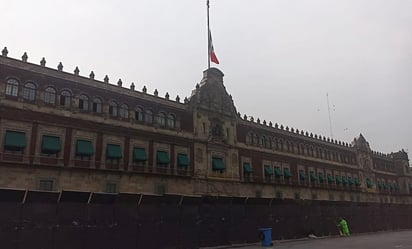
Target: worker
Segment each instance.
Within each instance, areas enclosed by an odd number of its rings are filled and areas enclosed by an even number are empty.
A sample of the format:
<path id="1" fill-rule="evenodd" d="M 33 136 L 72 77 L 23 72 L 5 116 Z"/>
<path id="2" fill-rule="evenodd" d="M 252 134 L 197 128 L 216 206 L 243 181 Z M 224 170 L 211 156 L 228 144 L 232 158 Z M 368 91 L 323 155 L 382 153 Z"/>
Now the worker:
<path id="1" fill-rule="evenodd" d="M 340 220 L 337 226 L 338 226 L 340 233 L 341 236 L 350 236 L 349 228 L 347 222 L 344 218 L 340 218 Z"/>

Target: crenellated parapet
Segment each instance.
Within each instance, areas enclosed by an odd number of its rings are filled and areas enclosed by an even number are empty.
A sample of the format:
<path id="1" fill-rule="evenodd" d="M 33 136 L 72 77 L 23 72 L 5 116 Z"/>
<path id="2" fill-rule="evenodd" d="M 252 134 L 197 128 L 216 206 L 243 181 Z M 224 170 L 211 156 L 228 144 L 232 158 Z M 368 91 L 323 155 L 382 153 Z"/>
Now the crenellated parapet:
<path id="1" fill-rule="evenodd" d="M 105 75 L 102 81 L 95 78 L 95 72 L 91 71 L 88 76 L 82 76 L 80 69 L 77 65 L 73 70 L 73 73 L 68 72 L 64 71 L 64 67 L 63 62 L 59 62 L 56 69 L 47 66 L 47 60 L 43 56 L 38 65 L 39 66 L 49 70 L 51 70 L 62 73 L 63 78 L 66 78 L 68 74 L 82 79 L 87 79 L 97 83 L 104 84 L 112 86 L 116 86 L 120 88 L 130 90 L 130 92 L 136 92 L 168 101 L 183 104 L 185 104 L 188 102 L 181 103 L 179 95 L 174 98 L 173 99 L 167 91 L 164 95 L 164 97 L 161 97 L 157 89 L 154 90 L 153 94 L 149 94 L 145 85 L 140 92 L 137 90 L 134 82 L 131 83 L 129 89 L 125 88 L 123 85 L 123 81 L 120 79 L 117 80 L 116 84 L 111 84 L 109 76 Z M 19 61 L 14 58 L 8 57 L 9 53 L 8 48 L 5 46 L 1 53 L 1 57 L 6 58 L 13 61 Z M 28 61 L 29 57 L 25 51 L 21 58 L 21 62 L 31 66 L 36 65 Z M 74 81 L 78 81 L 74 78 L 73 79 Z"/>

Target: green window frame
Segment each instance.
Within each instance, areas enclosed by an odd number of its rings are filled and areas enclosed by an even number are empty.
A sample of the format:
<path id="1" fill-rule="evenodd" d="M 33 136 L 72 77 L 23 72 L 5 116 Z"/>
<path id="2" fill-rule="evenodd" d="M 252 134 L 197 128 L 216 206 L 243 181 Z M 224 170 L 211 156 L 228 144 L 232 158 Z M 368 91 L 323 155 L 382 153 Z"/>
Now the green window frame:
<path id="1" fill-rule="evenodd" d="M 245 162 L 244 164 L 243 162 L 243 169 L 244 173 L 249 174 L 253 173 L 253 170 L 250 164 L 250 163 Z"/>
<path id="2" fill-rule="evenodd" d="M 226 167 L 224 163 L 223 158 L 219 157 L 212 157 L 212 167 L 213 171 L 222 171 L 226 169 Z"/>
<path id="3" fill-rule="evenodd" d="M 133 161 L 136 162 L 146 162 L 147 160 L 147 156 L 145 148 L 135 147 L 133 149 Z"/>
<path id="4" fill-rule="evenodd" d="M 274 174 L 273 167 L 269 165 L 264 165 L 264 172 L 265 176 L 272 176 Z"/>
<path id="5" fill-rule="evenodd" d="M 4 144 L 4 148 L 7 150 L 11 150 L 16 151 L 24 150 L 26 146 L 26 137 L 24 132 L 14 131 L 7 130 L 5 134 Z"/>
<path id="6" fill-rule="evenodd" d="M 398 184 L 399 183 L 394 183 L 395 190 L 398 191 L 400 188 Z"/>
<path id="7" fill-rule="evenodd" d="M 276 177 L 280 177 L 283 176 L 282 170 L 280 166 L 275 166 L 274 171 L 274 173 Z"/>
<path id="8" fill-rule="evenodd" d="M 322 183 L 325 181 L 325 178 L 322 172 L 319 172 L 318 175 L 319 182 Z"/>
<path id="9" fill-rule="evenodd" d="M 329 184 L 331 184 L 335 182 L 331 174 L 327 174 L 327 180 Z"/>
<path id="10" fill-rule="evenodd" d="M 304 170 L 299 170 L 299 179 L 302 180 L 306 180 L 307 177 Z"/>
<path id="11" fill-rule="evenodd" d="M 291 172 L 289 168 L 285 168 L 283 169 L 284 177 L 287 178 L 291 178 L 292 176 Z"/>
<path id="12" fill-rule="evenodd" d="M 76 142 L 75 152 L 76 156 L 86 156 L 90 157 L 94 154 L 94 150 L 93 145 L 91 141 L 78 139 Z"/>
<path id="13" fill-rule="evenodd" d="M 315 173 L 314 171 L 310 171 L 310 175 L 309 173 L 311 181 L 317 181 L 318 179 L 318 178 Z"/>
<path id="14" fill-rule="evenodd" d="M 342 177 L 338 175 L 335 176 L 335 181 L 337 185 L 342 184 Z"/>
<path id="15" fill-rule="evenodd" d="M 169 155 L 167 151 L 157 151 L 156 156 L 156 161 L 157 165 L 160 165 L 165 166 L 169 164 L 170 162 L 170 160 Z"/>
<path id="16" fill-rule="evenodd" d="M 347 177 L 346 176 L 342 176 L 342 181 L 343 185 L 347 185 L 348 183 Z"/>
<path id="17" fill-rule="evenodd" d="M 371 179 L 367 178 L 365 179 L 367 180 L 365 180 L 367 188 L 371 188 L 373 185 L 373 183 Z"/>
<path id="18" fill-rule="evenodd" d="M 186 168 L 188 167 L 190 162 L 187 154 L 182 153 L 178 153 L 177 156 L 177 165 L 180 167 L 186 167 Z"/>
<path id="19" fill-rule="evenodd" d="M 61 150 L 61 144 L 60 137 L 56 136 L 43 135 L 42 138 L 41 148 L 41 152 L 45 154 L 56 154 L 60 152 Z"/>
<path id="20" fill-rule="evenodd" d="M 113 160 L 118 160 L 122 158 L 122 153 L 121 146 L 116 144 L 107 144 L 106 149 L 106 159 Z"/>

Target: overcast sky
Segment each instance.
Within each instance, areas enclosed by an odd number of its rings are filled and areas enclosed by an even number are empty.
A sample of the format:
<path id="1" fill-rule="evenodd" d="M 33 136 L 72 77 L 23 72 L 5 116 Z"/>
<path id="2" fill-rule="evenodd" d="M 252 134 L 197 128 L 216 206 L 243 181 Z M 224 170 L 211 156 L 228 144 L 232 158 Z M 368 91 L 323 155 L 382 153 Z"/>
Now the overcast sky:
<path id="1" fill-rule="evenodd" d="M 211 0 L 210 19 L 215 51 L 221 63 L 217 67 L 225 73 L 224 82 L 240 113 L 326 136 L 330 136 L 326 95 L 329 94 L 333 135 L 335 139 L 351 142 L 361 132 L 369 142 L 372 149 L 386 153 L 403 149 L 412 150 L 412 1 L 398 0 Z M 139 91 L 145 84 L 151 94 L 157 88 L 161 97 L 168 91 L 172 98 L 189 96 L 207 66 L 206 0 L 136 0 L 132 1 L 92 0 L 73 0 L 69 1 L 49 0 L 0 0 L 1 12 L 0 33 L 0 47 L 8 46 L 10 57 L 20 58 L 27 51 L 30 62 L 38 63 L 44 55 L 47 61 L 47 66 L 55 68 L 61 60 L 65 71 L 71 72 L 79 65 L 81 75 L 88 75 L 92 69 L 100 81 L 108 73 L 111 82 L 115 84 L 120 77 L 127 87 L 133 81 Z"/>

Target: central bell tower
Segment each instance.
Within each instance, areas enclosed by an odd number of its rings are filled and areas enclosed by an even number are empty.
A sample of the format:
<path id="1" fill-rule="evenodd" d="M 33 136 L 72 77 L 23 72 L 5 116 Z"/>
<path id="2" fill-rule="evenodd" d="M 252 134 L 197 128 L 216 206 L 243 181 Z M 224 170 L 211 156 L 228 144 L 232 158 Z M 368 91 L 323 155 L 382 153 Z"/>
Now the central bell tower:
<path id="1" fill-rule="evenodd" d="M 193 114 L 195 145 L 195 175 L 200 178 L 215 178 L 235 180 L 239 180 L 239 174 L 238 151 L 233 147 L 236 143 L 236 124 L 238 116 L 231 95 L 228 94 L 223 83 L 223 78 L 224 74 L 217 68 L 211 68 L 203 72 L 203 77 L 201 81 L 192 92 L 189 102 L 189 105 L 192 110 Z"/>

